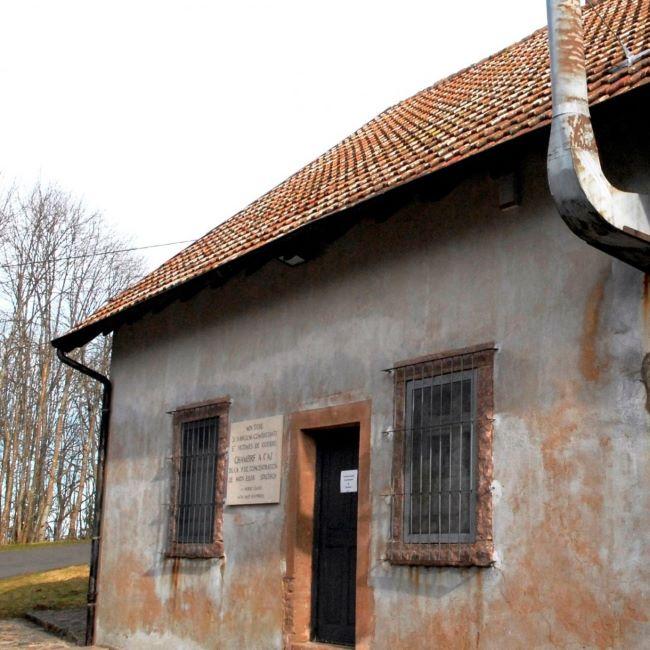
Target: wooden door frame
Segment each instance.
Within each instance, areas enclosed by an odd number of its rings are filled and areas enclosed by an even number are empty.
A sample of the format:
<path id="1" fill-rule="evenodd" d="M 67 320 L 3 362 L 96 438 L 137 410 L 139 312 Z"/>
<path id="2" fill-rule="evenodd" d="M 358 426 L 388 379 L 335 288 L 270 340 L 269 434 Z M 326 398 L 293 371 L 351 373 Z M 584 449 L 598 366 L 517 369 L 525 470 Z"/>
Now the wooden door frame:
<path id="1" fill-rule="evenodd" d="M 355 621 L 356 648 L 370 648 L 374 624 L 374 597 L 369 582 L 371 521 L 369 482 L 370 457 L 371 400 L 298 412 L 290 414 L 288 427 L 289 445 L 289 478 L 285 535 L 286 557 L 286 570 L 284 578 L 284 646 L 289 650 L 328 648 L 332 646 L 310 641 L 312 588 L 312 568 L 316 459 L 316 443 L 309 431 L 357 425 L 359 438 L 359 461 L 357 519 L 357 551 Z"/>

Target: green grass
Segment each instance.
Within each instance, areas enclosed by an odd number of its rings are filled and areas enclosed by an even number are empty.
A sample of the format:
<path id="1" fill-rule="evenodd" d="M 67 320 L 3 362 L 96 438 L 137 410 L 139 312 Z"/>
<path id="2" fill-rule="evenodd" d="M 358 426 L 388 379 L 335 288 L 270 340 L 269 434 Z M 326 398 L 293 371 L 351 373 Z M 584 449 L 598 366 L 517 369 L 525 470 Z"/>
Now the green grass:
<path id="1" fill-rule="evenodd" d="M 22 617 L 27 611 L 35 609 L 61 609 L 77 607 L 81 607 L 85 605 L 88 582 L 88 565 L 79 565 L 49 571 L 12 577 L 0 580 L 0 618 Z"/>
<path id="2" fill-rule="evenodd" d="M 81 543 L 89 543 L 89 540 L 63 540 L 54 542 L 49 541 L 19 544 L 17 543 L 13 543 L 0 545 L 0 552 L 19 550 L 24 550 L 49 546 L 64 546 Z"/>

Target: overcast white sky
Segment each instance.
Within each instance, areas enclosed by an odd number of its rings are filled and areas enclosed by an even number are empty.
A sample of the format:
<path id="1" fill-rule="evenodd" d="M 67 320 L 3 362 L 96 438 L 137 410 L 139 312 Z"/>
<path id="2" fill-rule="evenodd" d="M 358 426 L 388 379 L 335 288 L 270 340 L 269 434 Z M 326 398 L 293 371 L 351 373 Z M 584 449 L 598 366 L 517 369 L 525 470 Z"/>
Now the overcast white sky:
<path id="1" fill-rule="evenodd" d="M 82 197 L 89 208 L 101 211 L 115 228 L 139 246 L 195 238 L 226 219 L 390 105 L 512 43 L 545 24 L 545 0 L 380 1 L 358 0 L 217 2 L 132 0 L 128 2 L 0 0 L 0 182 L 28 185 L 38 178 Z M 146 252 L 149 266 L 154 267 L 181 247 L 172 247 Z"/>

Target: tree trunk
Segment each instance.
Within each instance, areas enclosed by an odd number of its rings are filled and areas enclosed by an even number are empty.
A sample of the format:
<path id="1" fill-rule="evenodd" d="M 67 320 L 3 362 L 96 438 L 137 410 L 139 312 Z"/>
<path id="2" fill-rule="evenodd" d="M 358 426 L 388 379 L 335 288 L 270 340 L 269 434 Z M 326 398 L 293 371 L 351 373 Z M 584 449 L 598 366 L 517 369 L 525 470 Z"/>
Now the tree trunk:
<path id="1" fill-rule="evenodd" d="M 59 467 L 59 459 L 67 406 L 68 400 L 71 375 L 72 370 L 67 367 L 65 375 L 64 386 L 55 428 L 54 445 L 52 459 L 47 477 L 47 482 L 44 496 L 40 510 L 37 527 L 37 539 L 42 540 L 45 536 L 47 521 L 49 517 L 52 506 L 54 490 L 57 475 Z"/>
<path id="2" fill-rule="evenodd" d="M 47 390 L 49 379 L 49 370 L 51 362 L 51 353 L 41 354 L 44 358 L 41 365 L 39 397 L 37 408 L 37 417 L 35 425 L 35 436 L 33 446 L 36 455 L 33 474 L 34 480 L 32 489 L 28 491 L 28 497 L 25 518 L 27 529 L 27 541 L 43 541 L 40 532 L 40 524 L 37 511 L 43 507 L 43 476 L 47 450 L 47 440 L 44 434 L 47 416 Z M 54 457 L 51 470 L 55 472 Z"/>
<path id="3" fill-rule="evenodd" d="M 76 497 L 70 515 L 70 522 L 69 537 L 73 538 L 77 538 L 79 533 L 78 528 L 78 520 L 81 509 L 86 481 L 86 476 L 88 469 L 89 457 L 91 442 L 95 435 L 96 423 L 96 408 L 92 408 L 90 412 L 90 426 L 88 434 L 84 439 L 82 454 L 82 459 L 80 473 Z"/>

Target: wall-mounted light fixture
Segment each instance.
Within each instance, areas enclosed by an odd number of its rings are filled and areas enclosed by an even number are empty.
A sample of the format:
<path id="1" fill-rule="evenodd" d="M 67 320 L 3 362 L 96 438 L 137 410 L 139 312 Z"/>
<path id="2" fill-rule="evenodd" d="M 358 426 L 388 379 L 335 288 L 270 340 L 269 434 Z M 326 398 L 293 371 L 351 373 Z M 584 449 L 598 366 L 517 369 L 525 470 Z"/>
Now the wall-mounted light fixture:
<path id="1" fill-rule="evenodd" d="M 511 171 L 497 177 L 499 206 L 501 210 L 505 210 L 519 206 L 521 203 L 521 197 L 519 172 Z"/>
<path id="2" fill-rule="evenodd" d="M 297 254 L 287 255 L 278 257 L 278 260 L 282 262 L 291 267 L 297 266 L 306 262 L 306 259 Z"/>

